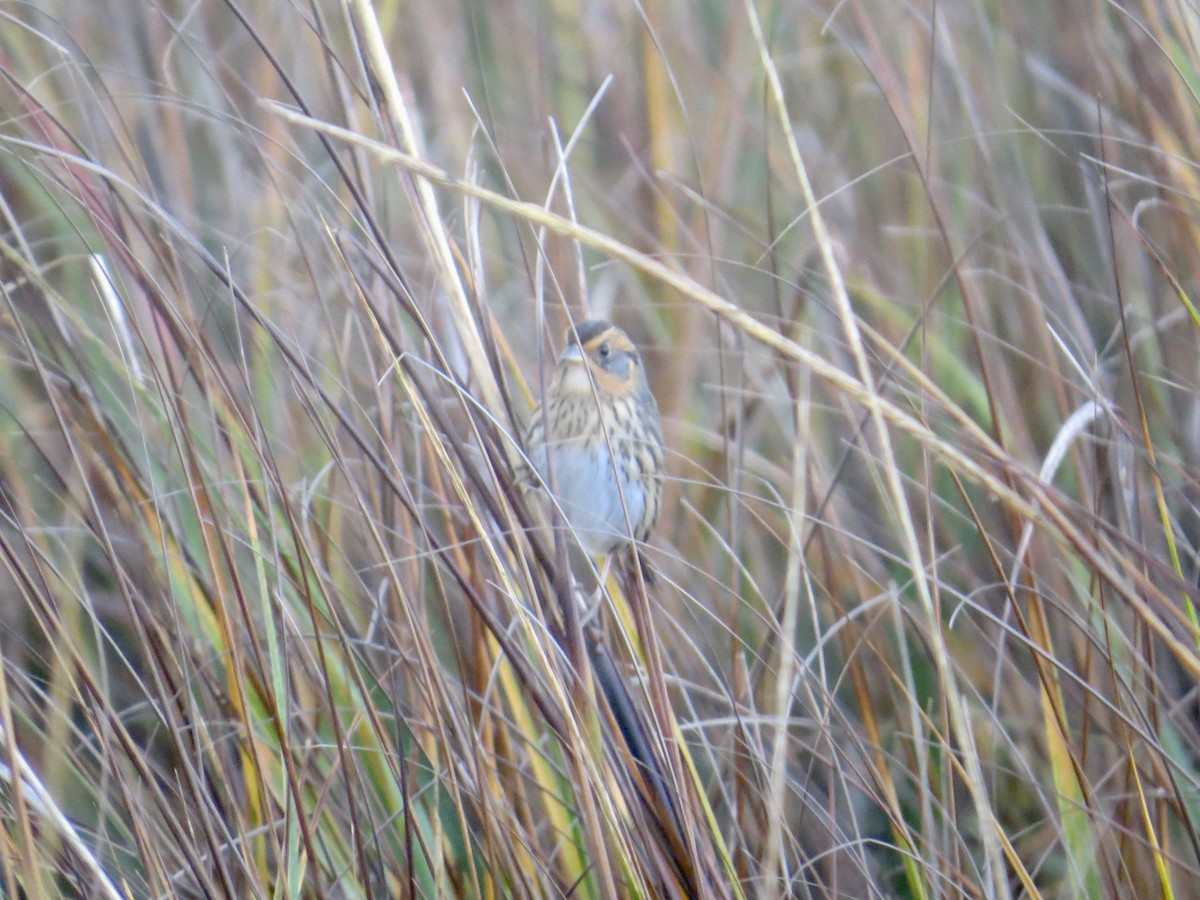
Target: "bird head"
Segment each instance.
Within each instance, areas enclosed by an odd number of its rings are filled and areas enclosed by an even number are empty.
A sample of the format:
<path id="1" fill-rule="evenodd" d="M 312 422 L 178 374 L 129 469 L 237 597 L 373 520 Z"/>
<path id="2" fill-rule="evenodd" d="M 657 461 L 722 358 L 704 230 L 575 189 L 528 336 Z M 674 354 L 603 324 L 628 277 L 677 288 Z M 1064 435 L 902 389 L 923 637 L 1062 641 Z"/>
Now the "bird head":
<path id="1" fill-rule="evenodd" d="M 588 320 L 568 329 L 565 336 L 566 346 L 558 358 L 555 376 L 559 390 L 565 394 L 592 395 L 593 388 L 602 395 L 618 398 L 630 397 L 646 385 L 640 358 L 635 347 L 622 330 L 604 320 Z"/>

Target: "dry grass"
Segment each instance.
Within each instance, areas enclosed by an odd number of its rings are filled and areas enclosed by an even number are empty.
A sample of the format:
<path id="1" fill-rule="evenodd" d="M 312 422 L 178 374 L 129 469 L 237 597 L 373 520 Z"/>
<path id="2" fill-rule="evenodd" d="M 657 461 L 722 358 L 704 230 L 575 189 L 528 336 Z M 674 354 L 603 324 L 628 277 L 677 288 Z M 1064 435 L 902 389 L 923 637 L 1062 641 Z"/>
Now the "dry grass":
<path id="1" fill-rule="evenodd" d="M 12 897 L 809 896 L 816 897 L 1195 896 L 1200 866 L 1200 624 L 1196 604 L 1200 438 L 1197 287 L 1200 264 L 1200 20 L 1183 4 L 1147 2 L 710 4 L 211 2 L 49 0 L 1 8 L 0 247 L 0 892 Z M 601 644 L 566 609 L 565 547 L 513 479 L 519 436 L 569 317 L 611 316 L 643 346 L 671 448 L 667 511 L 648 554 L 661 576 L 646 605 L 637 591 L 614 591 Z M 643 732 L 641 748 L 622 729 L 606 659 Z"/>

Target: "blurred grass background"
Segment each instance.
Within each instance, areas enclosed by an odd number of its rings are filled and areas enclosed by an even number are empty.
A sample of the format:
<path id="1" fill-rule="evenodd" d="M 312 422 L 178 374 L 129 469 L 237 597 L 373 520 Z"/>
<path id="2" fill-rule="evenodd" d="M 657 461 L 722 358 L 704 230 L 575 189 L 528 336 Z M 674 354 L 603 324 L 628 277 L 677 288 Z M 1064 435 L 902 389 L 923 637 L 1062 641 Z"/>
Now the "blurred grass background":
<path id="1" fill-rule="evenodd" d="M 0 283 L 0 880 L 5 897 L 680 896 L 679 865 L 706 873 L 693 893 L 717 897 L 1200 897 L 1200 627 L 1195 610 L 1200 409 L 1197 404 L 1200 16 L 1176 2 L 688 3 L 45 0 L 0 5 Z M 647 554 L 661 575 L 647 615 L 606 616 L 609 639 L 669 761 L 686 840 L 670 853 L 629 794 L 629 766 L 559 624 L 561 575 L 511 474 L 519 436 L 569 319 L 611 317 L 643 348 L 670 447 L 667 511 Z"/>

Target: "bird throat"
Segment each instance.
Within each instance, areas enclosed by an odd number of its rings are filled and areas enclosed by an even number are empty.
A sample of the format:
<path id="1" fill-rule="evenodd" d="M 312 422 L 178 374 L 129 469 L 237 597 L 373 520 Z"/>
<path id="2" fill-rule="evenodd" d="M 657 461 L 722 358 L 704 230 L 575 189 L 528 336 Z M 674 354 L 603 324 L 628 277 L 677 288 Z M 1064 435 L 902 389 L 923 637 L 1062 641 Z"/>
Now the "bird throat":
<path id="1" fill-rule="evenodd" d="M 559 381 L 559 390 L 563 396 L 573 396 L 578 397 L 591 396 L 593 391 L 592 384 L 587 372 L 586 366 L 580 361 L 566 365 L 561 371 Z"/>
<path id="2" fill-rule="evenodd" d="M 637 384 L 634 379 L 621 379 L 606 371 L 595 366 L 581 363 L 572 363 L 562 370 L 559 381 L 559 388 L 563 396 L 613 398 L 625 398 L 636 391 Z M 592 372 L 590 379 L 588 369 Z M 595 395 L 593 391 L 593 382 L 595 387 Z"/>

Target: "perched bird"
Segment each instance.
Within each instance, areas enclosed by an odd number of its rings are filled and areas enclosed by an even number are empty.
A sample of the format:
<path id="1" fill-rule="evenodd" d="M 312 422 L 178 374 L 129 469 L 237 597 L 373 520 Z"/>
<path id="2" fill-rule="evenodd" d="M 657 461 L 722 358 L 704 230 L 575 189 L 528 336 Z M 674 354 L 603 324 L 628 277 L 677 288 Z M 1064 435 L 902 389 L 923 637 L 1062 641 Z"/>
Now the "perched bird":
<path id="1" fill-rule="evenodd" d="M 660 517 L 664 452 L 660 417 L 638 352 L 624 332 L 606 321 L 589 320 L 567 330 L 565 348 L 558 358 L 543 404 L 535 411 L 526 438 L 528 457 L 544 485 L 550 488 L 583 549 L 594 558 L 603 558 L 602 579 L 614 557 L 646 540 Z"/>
<path id="2" fill-rule="evenodd" d="M 529 463 L 541 484 L 551 491 L 584 552 L 602 562 L 593 603 L 582 602 L 585 622 L 596 612 L 610 566 L 621 557 L 634 560 L 656 524 L 661 510 L 664 451 L 660 416 L 638 352 L 625 333 L 605 320 L 588 320 L 568 329 L 543 401 L 534 413 L 524 441 Z M 624 681 L 606 641 L 590 638 L 586 643 L 596 681 L 630 757 L 635 761 L 628 800 L 639 804 L 658 826 L 651 832 L 661 839 L 662 850 L 674 866 L 673 880 L 680 888 L 672 896 L 704 896 L 688 848 L 680 812 L 686 800 L 675 788 L 669 761 L 659 755 L 651 736 L 656 730 Z M 650 572 L 642 569 L 643 582 L 648 583 Z"/>

